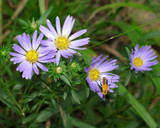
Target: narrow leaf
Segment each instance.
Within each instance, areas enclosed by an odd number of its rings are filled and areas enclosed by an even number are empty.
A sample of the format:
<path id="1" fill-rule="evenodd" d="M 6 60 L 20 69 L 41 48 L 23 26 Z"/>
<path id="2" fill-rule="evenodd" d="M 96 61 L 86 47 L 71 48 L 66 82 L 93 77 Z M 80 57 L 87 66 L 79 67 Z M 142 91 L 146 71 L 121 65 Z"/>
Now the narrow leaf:
<path id="1" fill-rule="evenodd" d="M 124 84 L 124 86 L 127 86 L 130 81 L 132 75 L 131 71 L 128 71 Z"/>
<path id="2" fill-rule="evenodd" d="M 71 87 L 71 84 L 69 80 L 63 75 L 60 76 L 60 77 L 65 83 Z"/>
<path id="3" fill-rule="evenodd" d="M 48 16 L 51 12 L 53 8 L 52 6 L 39 18 L 41 19 L 37 20 L 38 25 L 39 24 L 43 24 L 42 23 Z"/>
<path id="4" fill-rule="evenodd" d="M 88 124 L 79 120 L 75 118 L 71 117 L 71 119 L 72 125 L 73 125 L 79 128 L 95 128 L 95 127 Z"/>
<path id="5" fill-rule="evenodd" d="M 74 100 L 79 104 L 80 104 L 80 101 L 77 94 L 74 90 L 71 90 L 71 93 Z"/>

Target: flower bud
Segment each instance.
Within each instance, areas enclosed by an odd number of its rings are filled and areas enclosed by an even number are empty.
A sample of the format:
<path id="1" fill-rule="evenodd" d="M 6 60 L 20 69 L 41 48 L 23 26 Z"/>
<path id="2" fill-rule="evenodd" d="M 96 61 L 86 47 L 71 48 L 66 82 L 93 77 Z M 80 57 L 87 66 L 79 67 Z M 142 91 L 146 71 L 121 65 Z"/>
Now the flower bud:
<path id="1" fill-rule="evenodd" d="M 56 73 L 60 73 L 58 74 L 62 73 L 63 70 L 62 67 L 57 67 L 56 69 Z"/>
<path id="2" fill-rule="evenodd" d="M 74 61 L 72 64 L 71 62 L 71 67 L 74 68 L 78 67 L 77 66 L 77 65 Z"/>
<path id="3" fill-rule="evenodd" d="M 36 28 L 37 30 L 37 26 L 36 22 L 32 22 L 31 24 L 31 28 L 35 30 Z"/>

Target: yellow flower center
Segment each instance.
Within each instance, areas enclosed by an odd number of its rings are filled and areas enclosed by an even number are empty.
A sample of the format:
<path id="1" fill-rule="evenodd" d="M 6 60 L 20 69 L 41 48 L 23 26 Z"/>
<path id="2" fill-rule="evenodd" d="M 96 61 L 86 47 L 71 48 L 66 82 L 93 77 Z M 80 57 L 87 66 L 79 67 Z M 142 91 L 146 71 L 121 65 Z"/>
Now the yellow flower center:
<path id="1" fill-rule="evenodd" d="M 26 60 L 30 62 L 30 63 L 34 63 L 37 62 L 38 58 L 38 52 L 35 50 L 31 50 L 27 52 L 26 55 Z"/>
<path id="2" fill-rule="evenodd" d="M 97 81 L 99 78 L 100 73 L 101 74 L 97 68 L 92 68 L 94 69 L 90 69 L 89 74 L 90 79 L 93 81 Z"/>
<path id="3" fill-rule="evenodd" d="M 59 37 L 58 37 L 55 42 L 55 46 L 60 50 L 67 50 L 70 45 L 70 43 L 69 39 L 63 36 Z"/>
<path id="4" fill-rule="evenodd" d="M 133 65 L 139 67 L 141 67 L 143 64 L 143 62 L 141 58 L 139 57 L 135 58 L 133 61 Z"/>

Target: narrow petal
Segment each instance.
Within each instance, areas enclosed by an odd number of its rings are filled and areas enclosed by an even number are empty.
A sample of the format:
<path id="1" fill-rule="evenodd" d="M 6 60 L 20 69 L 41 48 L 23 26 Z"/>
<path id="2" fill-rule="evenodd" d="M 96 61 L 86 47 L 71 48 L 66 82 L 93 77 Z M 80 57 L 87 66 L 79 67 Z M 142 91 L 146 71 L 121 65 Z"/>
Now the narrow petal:
<path id="1" fill-rule="evenodd" d="M 50 20 L 47 19 L 47 25 L 52 33 L 53 33 L 54 36 L 57 36 L 57 33 L 54 28 L 50 21 Z"/>
<path id="2" fill-rule="evenodd" d="M 21 62 L 25 60 L 25 57 L 23 56 L 21 57 L 14 57 L 10 59 L 11 62 L 12 60 L 14 64 L 20 63 Z"/>
<path id="3" fill-rule="evenodd" d="M 75 19 L 73 19 L 69 25 L 66 33 L 66 37 L 68 37 L 70 34 L 74 25 L 75 21 Z"/>
<path id="4" fill-rule="evenodd" d="M 26 53 L 21 47 L 16 44 L 14 44 L 13 49 L 17 52 L 21 54 L 25 55 Z"/>
<path id="5" fill-rule="evenodd" d="M 43 38 L 44 35 L 41 33 L 38 37 L 37 41 L 32 44 L 33 45 L 33 49 L 35 49 L 35 50 L 39 47 L 40 43 Z"/>
<path id="6" fill-rule="evenodd" d="M 36 41 L 37 37 L 37 30 L 35 30 L 32 38 L 32 45 L 33 49 L 36 49 L 35 46 Z"/>
<path id="7" fill-rule="evenodd" d="M 67 17 L 65 20 L 64 24 L 63 25 L 62 32 L 62 36 L 65 36 L 66 32 L 66 30 L 68 27 L 68 25 L 72 19 L 70 18 L 72 17 L 68 16 Z"/>
<path id="8" fill-rule="evenodd" d="M 27 40 L 24 40 L 23 36 L 19 35 L 18 37 L 17 35 L 17 39 L 21 46 L 27 51 L 29 51 L 30 50 L 27 45 L 25 41 Z"/>
<path id="9" fill-rule="evenodd" d="M 56 18 L 56 28 L 59 36 L 61 36 L 61 29 L 60 20 L 58 16 Z"/>
<path id="10" fill-rule="evenodd" d="M 29 49 L 32 49 L 31 45 L 31 41 L 29 33 L 26 37 L 26 42 Z"/>
<path id="11" fill-rule="evenodd" d="M 34 63 L 33 65 L 33 69 L 36 74 L 39 75 L 39 71 L 36 64 Z"/>
<path id="12" fill-rule="evenodd" d="M 25 59 L 24 61 L 22 61 L 16 69 L 18 71 L 22 72 L 27 68 L 29 67 L 29 61 L 28 63 Z"/>
<path id="13" fill-rule="evenodd" d="M 9 54 L 13 56 L 17 57 L 21 58 L 19 57 L 24 57 L 24 55 L 18 53 L 10 52 Z"/>
<path id="14" fill-rule="evenodd" d="M 81 36 L 82 35 L 87 32 L 87 29 L 82 29 L 84 30 L 81 30 L 75 33 L 69 37 L 69 41 L 70 40 L 76 39 L 76 38 Z"/>
<path id="15" fill-rule="evenodd" d="M 27 68 L 26 66 L 26 68 L 23 72 L 22 74 L 22 78 L 29 79 L 33 78 L 32 77 L 32 64 L 30 62 Z"/>
<path id="16" fill-rule="evenodd" d="M 61 51 L 58 51 L 56 57 L 56 64 L 58 67 L 60 60 L 60 55 L 61 57 L 60 52 Z"/>
<path id="17" fill-rule="evenodd" d="M 44 71 L 47 72 L 48 72 L 48 69 L 42 64 L 38 62 L 35 64 Z"/>
<path id="18" fill-rule="evenodd" d="M 40 28 L 39 28 L 42 33 L 47 37 L 52 40 L 56 39 L 55 38 L 55 36 L 45 27 L 41 25 L 40 24 Z"/>

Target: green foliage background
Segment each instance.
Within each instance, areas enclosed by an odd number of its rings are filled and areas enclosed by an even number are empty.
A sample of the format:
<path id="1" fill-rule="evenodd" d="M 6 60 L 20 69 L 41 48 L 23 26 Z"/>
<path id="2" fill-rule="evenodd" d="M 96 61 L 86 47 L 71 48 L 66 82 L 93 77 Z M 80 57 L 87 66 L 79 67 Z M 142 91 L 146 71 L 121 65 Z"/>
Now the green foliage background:
<path id="1" fill-rule="evenodd" d="M 138 43 L 140 46 L 151 45 L 159 57 L 160 39 L 160 17 L 159 19 L 160 11 L 160 1 L 156 0 L 137 1 L 135 0 L 54 0 L 56 1 L 49 0 L 48 9 L 46 12 L 45 7 L 45 0 L 22 0 L 27 2 L 20 14 L 13 19 L 11 18 L 14 14 L 17 7 L 24 5 L 19 5 L 20 1 L 18 0 L 0 0 L 0 30 L 1 28 L 0 36 L 2 45 L 0 49 L 0 127 L 11 128 L 13 127 L 18 128 L 20 127 L 25 128 L 60 128 L 65 127 L 70 128 L 74 127 L 79 128 L 140 128 L 156 128 L 160 127 L 160 64 L 156 65 L 151 72 L 140 73 L 136 74 L 130 71 L 129 64 L 122 61 L 128 61 L 130 51 Z M 76 21 L 72 32 L 87 28 L 87 32 L 83 37 L 90 37 L 90 43 L 87 50 L 81 52 L 82 56 L 75 55 L 71 64 L 67 59 L 62 59 L 59 66 L 63 69 L 61 73 L 56 72 L 57 68 L 55 64 L 47 64 L 49 71 L 49 73 L 42 72 L 39 76 L 34 75 L 32 80 L 26 80 L 21 78 L 21 74 L 14 69 L 18 66 L 9 61 L 10 57 L 8 53 L 12 50 L 13 43 L 18 43 L 16 36 L 25 32 L 32 35 L 35 29 L 38 29 L 40 24 L 46 25 L 46 19 L 50 19 L 50 20 L 54 26 L 56 16 L 59 16 L 62 22 L 63 23 L 68 14 L 76 18 Z M 115 93 L 108 93 L 106 100 L 104 101 L 95 93 L 91 92 L 85 80 L 86 74 L 83 69 L 85 66 L 89 66 L 93 56 L 101 54 L 110 55 L 110 57 L 118 59 L 119 68 L 114 72 L 120 76 L 119 88 L 115 89 Z M 11 24 L 2 30 L 6 23 L 11 22 Z M 10 32 L 5 38 L 4 36 L 6 31 Z M 73 67 L 73 62 L 77 66 Z"/>

